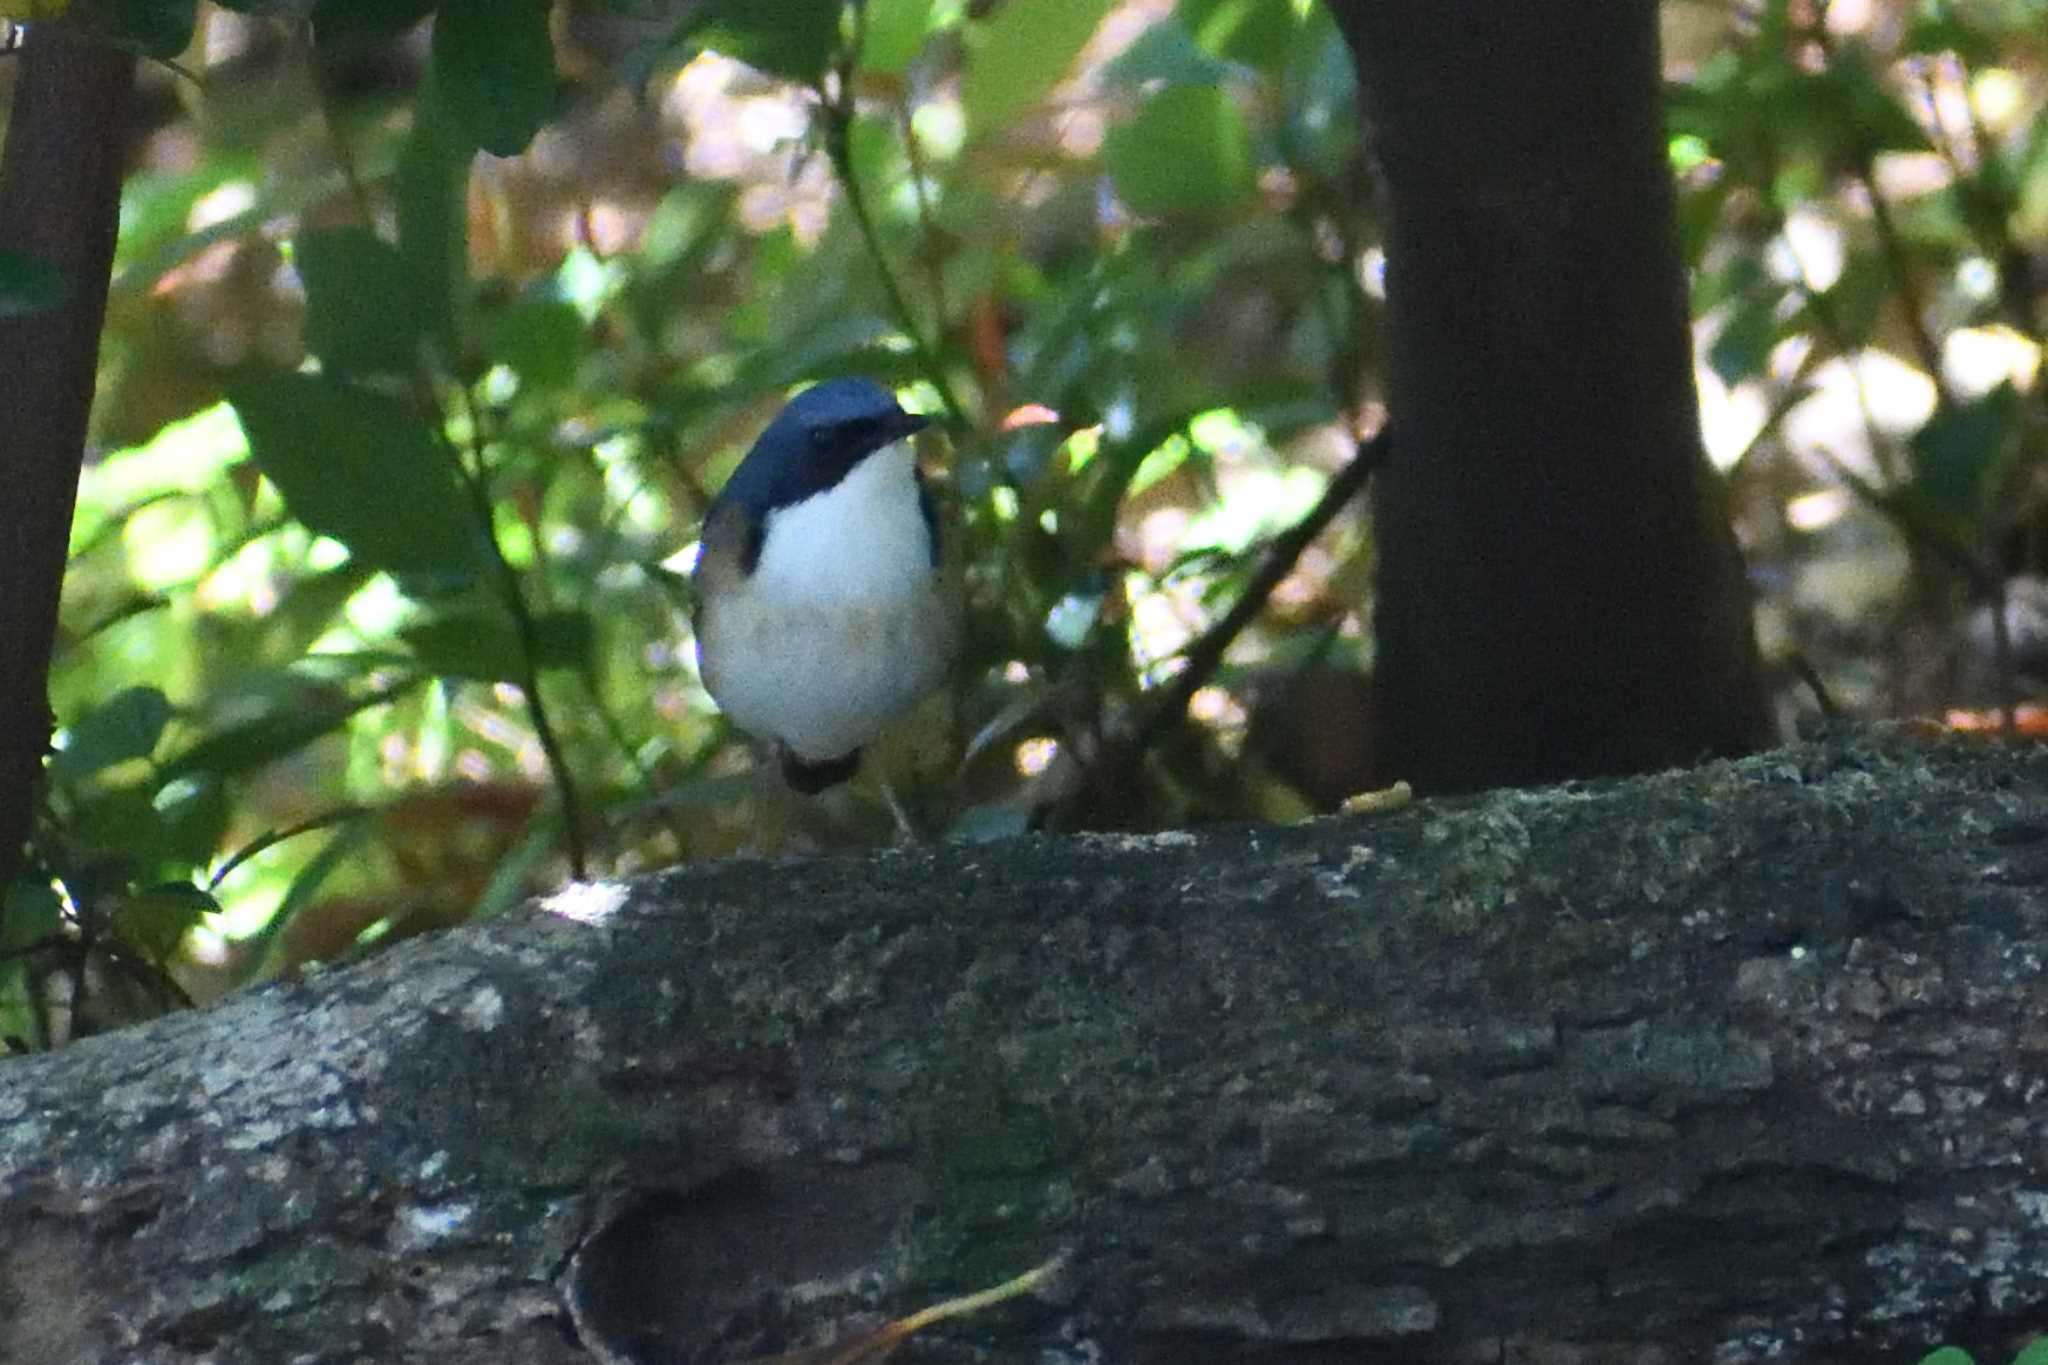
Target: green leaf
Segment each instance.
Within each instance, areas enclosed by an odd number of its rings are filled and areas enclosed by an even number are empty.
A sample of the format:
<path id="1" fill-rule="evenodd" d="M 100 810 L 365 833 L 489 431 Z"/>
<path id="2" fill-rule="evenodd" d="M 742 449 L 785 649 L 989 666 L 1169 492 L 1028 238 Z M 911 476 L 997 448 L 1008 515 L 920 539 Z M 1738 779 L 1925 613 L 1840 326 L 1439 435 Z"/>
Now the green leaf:
<path id="1" fill-rule="evenodd" d="M 1286 56 L 1299 21 L 1292 0 L 1181 0 L 1175 13 L 1202 48 L 1218 57 L 1265 69 L 1273 68 Z"/>
<path id="2" fill-rule="evenodd" d="M 396 573 L 456 581 L 473 575 L 482 563 L 481 531 L 446 449 L 417 417 L 384 395 L 325 376 L 273 374 L 240 379 L 229 386 L 229 398 L 246 432 L 254 462 L 277 487 L 291 513 L 311 530 L 342 542 L 359 560 Z"/>
<path id="3" fill-rule="evenodd" d="M 146 959 L 161 966 L 175 954 L 186 933 L 198 925 L 206 915 L 219 913 L 220 907 L 211 895 L 195 886 L 171 881 L 133 894 L 124 900 L 114 915 L 113 926 L 117 935 Z"/>
<path id="4" fill-rule="evenodd" d="M 1707 362 L 1723 383 L 1733 386 L 1762 372 L 1783 331 L 1777 314 L 1785 291 L 1777 288 L 1751 289 L 1738 298 L 1708 350 Z"/>
<path id="5" fill-rule="evenodd" d="M 473 918 L 489 918 L 525 901 L 542 864 L 560 845 L 564 824 L 560 803 L 546 803 L 537 807 L 529 818 L 516 844 L 505 853 L 470 912 Z"/>
<path id="6" fill-rule="evenodd" d="M 0 954 L 40 942 L 61 932 L 63 917 L 62 900 L 48 883 L 23 879 L 15 881 L 7 892 L 4 913 L 0 913 Z"/>
<path id="7" fill-rule="evenodd" d="M 324 368 L 339 373 L 403 373 L 413 368 L 419 340 L 427 333 L 422 294 L 414 288 L 409 264 L 397 249 L 360 227 L 306 233 L 294 243 L 294 262 L 306 290 L 305 338 L 308 350 L 321 359 Z"/>
<path id="8" fill-rule="evenodd" d="M 197 0 L 103 0 L 103 12 L 118 40 L 144 55 L 163 60 L 178 57 L 191 42 L 197 19 Z"/>
<path id="9" fill-rule="evenodd" d="M 269 661 L 293 661 L 302 657 L 331 626 L 352 595 L 368 582 L 373 572 L 358 561 L 350 560 L 332 569 L 302 576 L 286 590 L 282 599 L 263 621 L 255 656 Z"/>
<path id="10" fill-rule="evenodd" d="M 1936 517 L 1939 528 L 1965 544 L 1973 542 L 1986 506 L 2004 483 L 2004 474 L 2017 454 L 2026 402 L 2009 381 L 1983 397 L 1940 411 L 1909 440 L 1912 469 L 1911 488 L 1925 511 Z"/>
<path id="11" fill-rule="evenodd" d="M 712 0 L 688 31 L 691 42 L 744 62 L 764 72 L 804 84 L 813 84 L 821 77 L 840 42 L 842 0 Z"/>
<path id="12" fill-rule="evenodd" d="M 434 10 L 437 0 L 319 0 L 312 13 L 314 47 L 323 56 L 351 56 L 394 35 L 408 31 Z"/>
<path id="13" fill-rule="evenodd" d="M 1954 1346 L 1944 1346 L 1929 1353 L 1921 1358 L 1919 1365 L 1974 1365 L 1974 1358 L 1966 1351 Z"/>
<path id="14" fill-rule="evenodd" d="M 1848 255 L 1840 276 L 1824 294 L 1834 325 L 1839 327 L 1847 340 L 1859 346 L 1867 343 L 1877 325 L 1883 309 L 1890 300 L 1894 286 L 1892 271 L 1886 259 L 1875 250 L 1852 250 Z"/>
<path id="15" fill-rule="evenodd" d="M 969 27 L 970 46 L 962 86 L 962 101 L 970 136 L 983 136 L 1001 129 L 1034 107 L 1068 72 L 1111 6 L 1111 0 L 1010 0 L 986 20 Z"/>
<path id="16" fill-rule="evenodd" d="M 340 728 L 359 711 L 388 703 L 426 679 L 422 674 L 385 689 L 353 696 L 311 690 L 269 713 L 228 726 L 204 738 L 163 766 L 165 785 L 196 775 L 233 776 L 281 758 Z"/>
<path id="17" fill-rule="evenodd" d="M 489 323 L 484 349 L 491 360 L 509 367 L 519 376 L 522 389 L 564 389 L 574 382 L 579 362 L 585 350 L 586 325 L 577 307 L 561 300 L 541 299 L 517 303 Z"/>
<path id="18" fill-rule="evenodd" d="M 346 822 L 320 849 L 293 878 L 272 917 L 253 938 L 258 943 L 274 942 L 300 911 L 313 902 L 314 896 L 334 873 L 342 869 L 366 841 L 375 828 L 373 818 L 365 817 Z"/>
<path id="19" fill-rule="evenodd" d="M 457 125 L 483 149 L 501 157 L 521 153 L 554 109 L 554 58 L 548 27 L 548 6 L 535 0 L 446 0 L 436 17 L 432 45 L 434 82 Z"/>
<path id="20" fill-rule="evenodd" d="M 864 70 L 893 74 L 902 73 L 921 51 L 932 24 L 933 0 L 867 0 L 864 14 L 859 65 Z"/>
<path id="21" fill-rule="evenodd" d="M 1734 98 L 1747 98 L 1746 119 L 1764 121 L 1778 136 L 1821 157 L 1848 146 L 1868 152 L 1930 150 L 1926 132 L 1905 108 L 1888 92 L 1876 67 L 1858 48 L 1846 46 L 1836 50 L 1827 67 L 1818 72 L 1773 73 L 1768 85 L 1735 93 Z"/>
<path id="22" fill-rule="evenodd" d="M 451 610 L 401 629 L 399 633 L 426 670 L 441 676 L 464 677 L 482 681 L 520 681 L 528 670 L 516 625 L 503 610 L 476 609 Z M 582 668 L 591 657 L 595 623 L 586 611 L 560 611 L 540 614 L 535 620 L 535 668 Z"/>
<path id="23" fill-rule="evenodd" d="M 1104 143 L 1103 156 L 1120 196 L 1136 213 L 1155 214 L 1223 208 L 1245 198 L 1256 186 L 1249 131 L 1233 99 L 1219 86 L 1184 85 L 1169 87 L 1148 100 L 1131 122 L 1111 130 Z"/>
<path id="24" fill-rule="evenodd" d="M 2014 1358 L 2010 1365 L 2048 1365 L 2048 1336 L 2033 1338 Z"/>
<path id="25" fill-rule="evenodd" d="M 150 847 L 157 862 L 198 869 L 210 862 L 219 851 L 233 813 L 225 785 L 211 777 L 188 776 L 159 787 L 150 803 L 156 817 L 157 837 Z"/>
<path id="26" fill-rule="evenodd" d="M 1904 50 L 1921 55 L 1940 55 L 1953 54 L 1972 68 L 1997 64 L 2000 56 L 1998 49 L 1985 33 L 1964 22 L 1958 6 L 1939 4 L 1921 4 L 1907 31 Z"/>
<path id="27" fill-rule="evenodd" d="M 1103 70 L 1106 78 L 1119 86 L 1134 89 L 1163 85 L 1217 83 L 1231 76 L 1231 65 L 1198 45 L 1185 26 L 1176 20 L 1151 24 Z"/>
<path id="28" fill-rule="evenodd" d="M 25 315 L 59 306 L 70 298 L 75 284 L 71 275 L 44 261 L 12 251 L 0 250 L 0 317 Z"/>
<path id="29" fill-rule="evenodd" d="M 72 808 L 66 831 L 77 847 L 91 850 L 96 858 L 117 857 L 126 867 L 121 876 L 191 870 L 212 858 L 227 828 L 230 812 L 226 789 L 204 775 L 185 774 L 161 783 L 150 782 L 98 791 Z"/>
<path id="30" fill-rule="evenodd" d="M 467 279 L 468 261 L 466 191 L 475 144 L 455 127 L 442 99 L 428 86 L 416 100 L 413 126 L 402 149 L 394 176 L 400 253 L 406 264 L 428 336 L 440 343 L 452 359 L 457 352 Z"/>
<path id="31" fill-rule="evenodd" d="M 142 686 L 122 690 L 68 727 L 66 747 L 54 754 L 51 765 L 59 777 L 68 782 L 81 782 L 118 763 L 152 755 L 174 711 L 164 694 L 154 687 Z"/>

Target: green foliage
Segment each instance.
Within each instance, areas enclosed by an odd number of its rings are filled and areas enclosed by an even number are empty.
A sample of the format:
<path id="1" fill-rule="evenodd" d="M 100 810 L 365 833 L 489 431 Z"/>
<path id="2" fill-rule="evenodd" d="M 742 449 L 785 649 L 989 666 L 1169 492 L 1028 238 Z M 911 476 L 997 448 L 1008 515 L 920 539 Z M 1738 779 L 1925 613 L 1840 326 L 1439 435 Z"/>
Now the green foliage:
<path id="1" fill-rule="evenodd" d="M 587 611 L 560 611 L 536 616 L 530 653 L 512 616 L 501 610 L 479 607 L 441 612 L 400 629 L 399 636 L 409 646 L 422 669 L 439 676 L 517 683 L 529 668 L 580 670 L 589 666 L 593 655 L 596 626 Z"/>
<path id="2" fill-rule="evenodd" d="M 400 150 L 393 179 L 398 248 L 407 270 L 407 299 L 396 306 L 422 316 L 425 335 L 451 353 L 458 340 L 468 282 L 466 188 L 476 145 L 458 131 L 436 86 L 428 86 L 417 99 L 414 124 Z"/>
<path id="3" fill-rule="evenodd" d="M 694 43 L 744 61 L 764 73 L 807 84 L 820 78 L 841 41 L 842 7 L 838 0 L 710 0 L 687 32 Z"/>
<path id="4" fill-rule="evenodd" d="M 433 76 L 454 124 L 483 150 L 502 157 L 521 152 L 547 119 L 554 105 L 554 69 L 546 0 L 440 0 L 433 31 Z"/>
<path id="5" fill-rule="evenodd" d="M 2025 211 L 2029 185 L 2048 191 L 2039 150 L 2048 133 L 2037 92 L 2027 105 L 2012 73 L 2040 60 L 2048 4 L 2019 0 L 2010 6 L 1923 4 L 1903 35 L 1833 33 L 1784 0 L 1761 7 L 1753 33 L 1738 34 L 1671 90 L 1672 154 L 1688 193 L 1682 212 L 1694 275 L 1694 304 L 1712 332 L 1705 354 L 1716 380 L 1772 414 L 1741 454 L 1815 472 L 1859 495 L 1867 512 L 1981 599 L 2008 574 L 2047 566 L 1998 562 L 2020 528 L 2044 514 L 2038 472 L 2048 467 L 2048 431 L 2038 379 L 2044 310 L 2024 260 L 2039 252 L 2048 218 Z M 1823 442 L 1786 433 L 1833 364 L 1844 367 L 1855 426 Z M 1923 602 L 1943 590 L 1921 584 Z"/>
<path id="6" fill-rule="evenodd" d="M 858 63 L 861 69 L 876 73 L 902 74 L 921 50 L 932 26 L 935 0 L 869 0 L 862 16 L 862 42 Z"/>
<path id="7" fill-rule="evenodd" d="M 362 228 L 342 228 L 305 234 L 295 241 L 294 261 L 306 291 L 305 346 L 327 369 L 337 373 L 408 373 L 418 361 L 418 345 L 433 330 L 426 312 L 426 296 L 414 286 L 412 264 L 394 247 Z"/>
<path id="8" fill-rule="evenodd" d="M 1975 1358 L 1968 1352 L 1956 1346 L 1943 1346 L 1921 1357 L 1917 1365 L 1975 1365 Z M 2032 1341 L 2013 1357 L 2011 1365 L 2048 1365 L 2048 1337 L 2041 1337 Z"/>
<path id="9" fill-rule="evenodd" d="M 235 381 L 229 391 L 255 463 L 279 489 L 290 512 L 311 531 L 337 539 L 366 564 L 447 586 L 470 580 L 482 566 L 479 529 L 448 449 L 430 428 L 395 399 L 327 377 L 256 372 Z"/>
<path id="10" fill-rule="evenodd" d="M 1971 544 L 2017 456 L 2026 418 L 2026 402 L 2008 380 L 1980 399 L 1965 400 L 1938 411 L 1910 438 L 1911 478 L 1906 490 L 1922 505 L 1942 534 L 1963 545 Z"/>
<path id="11" fill-rule="evenodd" d="M 1283 60 L 1290 49 L 1299 20 L 1293 0 L 1182 0 L 1176 11 L 1180 23 L 1203 49 L 1223 59 L 1268 69 Z"/>
<path id="12" fill-rule="evenodd" d="M 70 726 L 66 746 L 52 756 L 52 774 L 69 783 L 80 783 L 123 761 L 151 757 L 174 713 L 170 703 L 161 690 L 143 685 L 118 692 Z"/>
<path id="13" fill-rule="evenodd" d="M 1255 171 L 1248 130 L 1234 100 L 1219 86 L 1179 85 L 1165 89 L 1147 101 L 1133 121 L 1110 132 L 1103 153 L 1119 194 L 1133 209 L 1145 213 L 1227 209 L 1246 197 L 1254 187 Z"/>
<path id="14" fill-rule="evenodd" d="M 961 96 L 969 134 L 984 135 L 1007 127 L 1041 101 L 1067 73 L 1111 6 L 1108 0 L 1013 0 L 997 8 L 991 17 L 973 27 Z"/>
<path id="15" fill-rule="evenodd" d="M 378 40 L 411 28 L 435 10 L 437 0 L 317 0 L 311 18 L 316 49 L 327 55 L 344 55 L 370 46 Z"/>
<path id="16" fill-rule="evenodd" d="M 493 362 L 507 366 L 528 390 L 559 390 L 572 386 L 583 350 L 587 326 L 580 312 L 570 303 L 553 299 L 533 299 L 516 304 L 491 319 L 486 329 L 485 352 Z"/>
<path id="17" fill-rule="evenodd" d="M 197 0 L 103 0 L 102 10 L 118 38 L 144 55 L 160 59 L 174 58 L 183 52 L 192 40 L 197 18 Z"/>

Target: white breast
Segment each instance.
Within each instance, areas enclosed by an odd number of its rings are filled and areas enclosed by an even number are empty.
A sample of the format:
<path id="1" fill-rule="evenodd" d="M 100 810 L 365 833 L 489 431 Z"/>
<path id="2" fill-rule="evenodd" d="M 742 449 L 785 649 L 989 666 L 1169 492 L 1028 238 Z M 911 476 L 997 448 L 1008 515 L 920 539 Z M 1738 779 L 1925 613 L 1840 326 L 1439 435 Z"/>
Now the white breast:
<path id="1" fill-rule="evenodd" d="M 917 496 L 914 457 L 908 441 L 900 441 L 866 457 L 832 489 L 770 514 L 763 550 L 751 580 L 766 599 L 780 603 L 843 602 L 896 596 L 913 591 L 930 574 L 929 539 Z"/>
<path id="2" fill-rule="evenodd" d="M 754 573 L 704 607 L 699 656 L 707 689 L 735 723 L 752 734 L 781 741 L 806 760 L 832 761 L 866 744 L 943 680 L 954 637 L 954 623 L 930 558 L 928 530 L 917 498 L 914 457 L 906 441 L 871 454 L 832 489 L 771 514 Z"/>

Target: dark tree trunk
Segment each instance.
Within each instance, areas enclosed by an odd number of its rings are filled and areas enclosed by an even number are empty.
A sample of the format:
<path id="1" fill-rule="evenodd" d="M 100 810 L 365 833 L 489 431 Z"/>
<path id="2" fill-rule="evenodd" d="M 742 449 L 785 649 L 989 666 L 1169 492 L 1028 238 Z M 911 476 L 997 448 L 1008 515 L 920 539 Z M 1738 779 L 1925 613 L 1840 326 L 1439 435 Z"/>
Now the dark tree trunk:
<path id="1" fill-rule="evenodd" d="M 100 333 L 119 218 L 119 197 L 135 58 L 98 44 L 61 21 L 34 24 L 17 61 L 15 93 L 0 165 L 0 248 L 50 264 L 70 277 L 70 295 L 55 308 L 17 316 L 0 315 L 0 562 L 6 574 L 0 597 L 0 825 L 0 895 L 14 879 L 40 790 L 42 757 L 50 735 L 47 681 L 77 484 L 95 385 Z"/>
<path id="2" fill-rule="evenodd" d="M 1767 741 L 1768 725 L 1741 566 L 1700 448 L 1672 183 L 1660 133 L 1657 7 L 1648 0 L 1331 0 L 1359 69 L 1385 195 L 1392 458 L 1376 479 L 1378 749 L 1384 773 L 1433 792 L 1642 771 L 1750 750 Z"/>
<path id="3" fill-rule="evenodd" d="M 1570 1361 L 1580 1365 L 1899 1360 L 1943 1337 L 2007 1360 L 2011 1333 L 2048 1323 L 2048 989 L 2048 755 L 1893 742 L 1810 748 L 1623 783 L 1433 803 L 1374 819 L 1125 838 L 1033 839 L 783 863 L 739 860 L 565 893 L 540 911 L 402 945 L 362 963 L 36 1058 L 0 1060 L 0 1359 L 18 1365 L 555 1365 L 724 1361 L 804 1343 L 1007 1277 L 1066 1249 L 1071 1269 L 1058 1293 L 952 1326 L 913 1356 L 921 1361 L 1173 1365 Z"/>

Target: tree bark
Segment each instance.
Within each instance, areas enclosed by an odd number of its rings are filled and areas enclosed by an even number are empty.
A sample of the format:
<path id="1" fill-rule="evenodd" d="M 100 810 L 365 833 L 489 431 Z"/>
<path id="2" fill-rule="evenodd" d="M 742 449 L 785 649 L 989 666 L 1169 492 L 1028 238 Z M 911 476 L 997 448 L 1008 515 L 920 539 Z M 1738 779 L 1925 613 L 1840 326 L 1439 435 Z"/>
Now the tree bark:
<path id="1" fill-rule="evenodd" d="M 1376 818 L 1127 838 L 1038 839 L 790 862 L 733 861 L 567 892 L 522 913 L 55 1053 L 0 1064 L 0 1360 L 63 1363 L 714 1361 L 814 1341 L 1071 1254 L 1051 1296 L 949 1327 L 918 1359 L 1034 1362 L 1859 1360 L 1944 1338 L 1982 1347 L 2048 1319 L 2048 756 L 1891 739 L 1790 750 L 1652 779 L 1439 802 Z"/>
<path id="2" fill-rule="evenodd" d="M 1378 753 L 1384 771 L 1430 793 L 1644 771 L 1752 750 L 1768 741 L 1768 720 L 1740 561 L 1701 451 L 1672 181 L 1660 129 L 1656 5 L 1624 0 L 1331 0 L 1357 64 L 1383 189 L 1387 262 L 1387 386 L 1396 442 L 1376 481 Z"/>
<path id="3" fill-rule="evenodd" d="M 82 455 L 96 382 L 99 340 L 116 237 L 134 59 L 59 21 L 33 24 L 20 54 L 0 173 L 0 248 L 50 264 L 70 277 L 71 294 L 55 308 L 0 318 L 0 541 L 7 582 L 0 592 L 0 712 L 0 896 L 13 881 L 33 819 L 50 732 L 47 681 Z"/>

